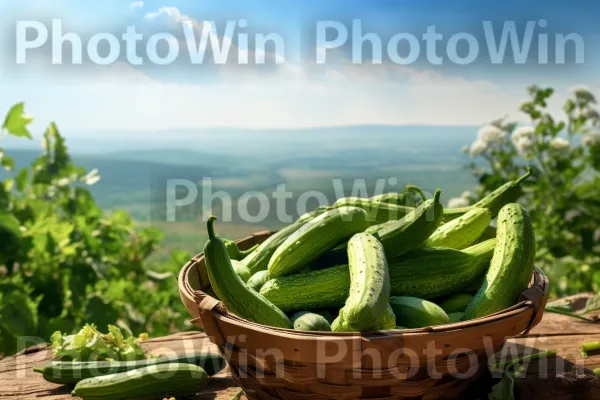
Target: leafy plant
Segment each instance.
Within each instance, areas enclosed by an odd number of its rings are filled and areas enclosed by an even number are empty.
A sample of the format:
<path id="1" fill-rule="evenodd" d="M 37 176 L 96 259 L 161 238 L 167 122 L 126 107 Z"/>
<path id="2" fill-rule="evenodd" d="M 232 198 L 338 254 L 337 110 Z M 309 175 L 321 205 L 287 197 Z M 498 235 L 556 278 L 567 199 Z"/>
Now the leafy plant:
<path id="1" fill-rule="evenodd" d="M 600 204 L 600 116 L 596 108 L 596 98 L 587 88 L 575 88 L 564 105 L 564 116 L 554 115 L 548 109 L 548 103 L 554 93 L 554 89 L 532 86 L 528 88 L 529 99 L 521 104 L 520 109 L 531 122 L 521 127 L 503 117 L 480 129 L 477 139 L 462 151 L 470 155 L 472 159 L 468 166 L 479 183 L 476 192 L 451 201 L 452 205 L 467 205 L 482 197 L 506 181 L 517 178 L 530 166 L 534 175 L 524 183 L 524 195 L 521 200 L 530 212 L 535 227 L 537 247 L 537 263 L 550 276 L 553 294 L 559 296 L 585 291 L 600 291 L 600 285 Z"/>
<path id="2" fill-rule="evenodd" d="M 113 324 L 129 333 L 144 331 L 157 336 L 189 328 L 184 319 L 185 312 L 176 290 L 175 272 L 190 256 L 181 252 L 174 252 L 169 261 L 149 268 L 148 259 L 158 247 L 162 237 L 161 232 L 152 228 L 138 229 L 129 215 L 123 211 L 104 212 L 95 202 L 87 188 L 100 180 L 97 170 L 88 171 L 74 164 L 69 156 L 65 142 L 56 125 L 52 122 L 43 134 L 43 153 L 28 167 L 16 171 L 14 161 L 0 147 L 0 166 L 11 173 L 11 177 L 0 182 L 0 353 L 10 354 L 29 344 L 18 338 L 34 336 L 46 341 L 55 331 L 71 333 L 88 322 L 101 326 Z M 25 113 L 23 104 L 17 104 L 8 112 L 1 134 L 32 139 L 28 127 L 33 118 Z"/>

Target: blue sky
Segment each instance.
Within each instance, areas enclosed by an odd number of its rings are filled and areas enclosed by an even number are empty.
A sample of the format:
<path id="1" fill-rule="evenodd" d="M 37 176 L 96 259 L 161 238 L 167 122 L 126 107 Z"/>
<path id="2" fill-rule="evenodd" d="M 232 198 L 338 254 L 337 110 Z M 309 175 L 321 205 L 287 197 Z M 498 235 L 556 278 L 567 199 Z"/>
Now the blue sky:
<path id="1" fill-rule="evenodd" d="M 534 83 L 556 87 L 560 94 L 553 106 L 558 109 L 570 86 L 585 84 L 594 90 L 600 88 L 597 71 L 600 64 L 600 4 L 596 1 L 522 1 L 486 2 L 482 1 L 332 0 L 326 1 L 160 0 L 128 1 L 118 0 L 21 0 L 0 5 L 0 22 L 5 38 L 0 46 L 0 106 L 6 108 L 13 103 L 24 100 L 41 125 L 54 119 L 69 132 L 148 130 L 226 126 L 265 128 L 359 124 L 399 124 L 478 125 L 504 114 L 514 115 L 527 85 Z M 170 65 L 156 66 L 146 60 L 142 66 L 130 65 L 122 45 L 119 59 L 107 66 L 92 65 L 85 52 L 83 65 L 69 65 L 69 45 L 63 53 L 67 65 L 52 65 L 51 44 L 28 51 L 26 65 L 16 65 L 16 27 L 18 21 L 39 21 L 51 31 L 53 18 L 62 21 L 63 31 L 77 34 L 85 44 L 96 33 L 110 33 L 120 37 L 130 25 L 144 36 L 139 48 L 143 56 L 147 39 L 157 33 L 169 33 L 180 44 L 180 56 Z M 190 21 L 197 36 L 208 21 L 215 21 L 221 40 L 226 21 L 247 20 L 246 34 L 273 33 L 281 36 L 285 47 L 281 55 L 267 48 L 268 66 L 235 65 L 235 60 L 224 65 L 191 65 L 186 55 L 182 22 Z M 327 50 L 327 64 L 315 64 L 317 21 L 338 21 L 351 33 L 352 20 L 361 20 L 363 32 L 376 34 L 382 42 L 383 58 L 381 65 L 371 65 L 371 46 L 364 47 L 363 64 L 352 64 L 352 40 L 338 48 Z M 524 35 L 527 22 L 545 20 L 544 28 L 536 25 L 529 57 L 523 65 L 512 62 L 510 51 L 502 64 L 491 64 L 482 22 L 490 20 L 498 37 L 506 22 L 514 21 L 520 36 Z M 397 33 L 410 34 L 419 40 L 420 56 L 408 65 L 399 65 L 386 54 L 387 42 Z M 457 65 L 445 51 L 449 38 L 456 34 L 471 35 L 477 42 L 480 54 L 467 65 Z M 577 34 L 583 41 L 584 63 L 576 64 L 573 44 L 567 45 L 564 65 L 553 65 L 556 34 Z M 444 60 L 441 66 L 430 63 L 422 37 L 432 25 L 443 36 L 436 50 Z M 540 65 L 536 60 L 540 33 L 548 36 L 550 64 Z M 230 39 L 234 50 L 240 48 L 239 38 L 234 34 Z M 251 60 L 257 51 L 251 40 L 247 50 Z M 457 49 L 463 58 L 468 51 L 464 41 Z M 408 42 L 401 42 L 400 54 L 408 54 Z M 273 59 L 285 60 L 282 64 L 274 64 Z"/>

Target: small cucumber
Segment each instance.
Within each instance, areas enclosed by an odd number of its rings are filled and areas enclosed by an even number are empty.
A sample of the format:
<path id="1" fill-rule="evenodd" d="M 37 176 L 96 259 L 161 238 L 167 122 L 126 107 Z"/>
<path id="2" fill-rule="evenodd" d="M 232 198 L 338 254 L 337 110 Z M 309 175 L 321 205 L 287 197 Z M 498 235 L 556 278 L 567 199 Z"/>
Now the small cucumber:
<path id="1" fill-rule="evenodd" d="M 401 219 L 384 225 L 373 234 L 383 246 L 387 257 L 399 256 L 406 253 L 411 250 L 419 247 L 427 240 L 440 224 L 443 212 L 443 207 L 439 202 L 441 191 L 437 190 L 434 195 L 434 198 L 425 201 L 418 207 Z M 372 229 L 366 232 L 371 233 Z"/>
<path id="2" fill-rule="evenodd" d="M 263 271 L 259 271 L 252 275 L 250 279 L 246 282 L 247 286 L 254 290 L 258 292 L 260 292 L 260 290 L 268 280 L 267 272 L 268 271 L 264 270 Z"/>
<path id="3" fill-rule="evenodd" d="M 535 240 L 533 227 L 528 213 L 518 203 L 510 203 L 503 207 L 498 214 L 497 227 L 497 244 L 493 254 L 490 267 L 486 275 L 484 282 L 465 312 L 465 319 L 473 319 L 489 315 L 503 310 L 515 304 L 518 300 L 520 293 L 527 287 L 533 275 L 535 254 Z"/>
<path id="4" fill-rule="evenodd" d="M 378 329 L 386 312 L 390 291 L 389 275 L 386 258 L 382 244 L 372 235 L 365 233 L 360 233 L 353 236 L 348 243 L 348 251 L 350 278 L 350 290 L 349 295 L 336 321 L 334 321 L 334 326 L 344 326 L 344 331 L 349 330 L 357 332 L 364 332 Z"/>
<path id="5" fill-rule="evenodd" d="M 440 300 L 438 303 L 446 313 L 464 312 L 473 299 L 473 295 L 466 293 L 457 293 Z"/>
<path id="6" fill-rule="evenodd" d="M 86 400 L 120 400 L 143 399 L 156 399 L 174 397 L 178 398 L 193 395 L 200 391 L 208 382 L 208 376 L 202 368 L 192 364 L 160 364 L 120 373 L 85 379 L 79 382 L 72 391 L 72 395 L 80 397 Z"/>
<path id="7" fill-rule="evenodd" d="M 292 329 L 292 323 L 282 311 L 261 295 L 248 287 L 235 272 L 223 241 L 216 236 L 214 228 L 215 215 L 208 218 L 207 226 L 209 238 L 204 248 L 206 267 L 211 285 L 214 291 L 230 312 L 253 322 L 271 326 Z"/>
<path id="8" fill-rule="evenodd" d="M 69 385 L 73 385 L 87 378 L 102 376 L 129 371 L 153 365 L 181 363 L 193 364 L 198 366 L 205 370 L 208 375 L 211 376 L 221 371 L 226 365 L 225 361 L 219 354 L 206 352 L 186 357 L 188 356 L 168 357 L 161 357 L 135 361 L 106 361 L 84 362 L 62 361 L 54 361 L 41 368 L 34 368 L 35 372 L 42 373 L 45 380 L 52 383 Z"/>
<path id="9" fill-rule="evenodd" d="M 427 247 L 443 247 L 457 249 L 463 249 L 470 246 L 477 241 L 489 225 L 491 221 L 491 212 L 484 208 L 474 208 L 465 214 L 453 220 L 438 227 L 423 245 Z"/>
<path id="10" fill-rule="evenodd" d="M 420 298 L 397 296 L 390 298 L 390 304 L 395 314 L 397 323 L 408 328 L 419 328 L 438 325 L 448 324 L 450 321 L 448 316 L 441 307 L 432 302 Z"/>
<path id="11" fill-rule="evenodd" d="M 314 331 L 331 331 L 331 327 L 328 321 L 321 315 L 313 313 L 307 311 L 303 311 L 292 315 L 291 319 L 295 330 Z"/>
<path id="12" fill-rule="evenodd" d="M 268 277 L 273 278 L 289 275 L 306 266 L 356 233 L 364 231 L 369 225 L 366 212 L 359 207 L 340 207 L 328 211 L 311 220 L 287 238 L 275 252 L 268 263 Z"/>

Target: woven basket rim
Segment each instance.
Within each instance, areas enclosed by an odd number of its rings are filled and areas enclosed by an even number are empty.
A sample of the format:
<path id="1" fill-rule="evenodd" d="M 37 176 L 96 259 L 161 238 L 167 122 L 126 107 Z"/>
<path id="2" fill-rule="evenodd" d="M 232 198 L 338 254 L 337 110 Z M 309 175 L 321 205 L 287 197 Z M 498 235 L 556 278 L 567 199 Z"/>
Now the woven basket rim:
<path id="1" fill-rule="evenodd" d="M 210 311 L 216 320 L 225 320 L 235 325 L 251 326 L 254 330 L 298 337 L 311 337 L 315 338 L 322 337 L 347 337 L 360 336 L 367 339 L 379 338 L 385 336 L 419 335 L 475 328 L 513 316 L 528 312 L 533 308 L 533 317 L 526 332 L 532 329 L 541 319 L 543 311 L 549 292 L 549 283 L 547 277 L 539 268 L 535 268 L 529 287 L 522 292 L 520 301 L 513 306 L 501 311 L 487 316 L 460 322 L 421 328 L 398 330 L 394 329 L 381 331 L 360 333 L 356 332 L 325 332 L 303 331 L 274 327 L 253 322 L 229 313 L 221 302 L 203 291 L 202 288 L 193 288 L 189 280 L 190 271 L 203 261 L 204 257 L 203 253 L 199 253 L 185 264 L 181 269 L 178 280 L 178 284 L 182 300 L 193 300 L 200 309 L 200 314 L 204 311 Z M 240 243 L 251 241 L 272 235 L 275 231 L 262 231 L 236 241 Z M 210 309 L 203 308 L 201 303 L 210 305 Z M 199 319 L 195 318 L 192 322 Z"/>

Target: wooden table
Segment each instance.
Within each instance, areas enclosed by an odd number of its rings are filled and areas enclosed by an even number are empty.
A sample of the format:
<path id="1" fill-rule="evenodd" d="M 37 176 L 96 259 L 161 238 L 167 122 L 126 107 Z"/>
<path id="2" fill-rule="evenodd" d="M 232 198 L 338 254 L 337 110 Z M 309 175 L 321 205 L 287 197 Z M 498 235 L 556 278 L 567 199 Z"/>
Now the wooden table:
<path id="1" fill-rule="evenodd" d="M 579 354 L 578 345 L 583 342 L 600 341 L 600 324 L 594 324 L 562 315 L 546 313 L 542 322 L 526 337 L 511 339 L 502 351 L 512 356 L 521 355 L 556 348 L 559 352 L 559 357 L 547 361 L 547 378 L 539 378 L 540 363 L 536 361 L 530 363 L 526 378 L 516 380 L 516 391 L 519 399 L 538 400 L 551 400 L 556 399 L 575 400 L 600 399 L 600 380 L 591 373 L 593 369 L 600 368 L 600 354 L 584 358 Z M 0 400 L 59 400 L 74 399 L 67 388 L 45 382 L 40 375 L 32 371 L 33 366 L 42 366 L 51 359 L 51 351 L 47 345 L 40 345 L 29 348 L 20 354 L 0 360 Z M 188 354 L 193 351 L 216 350 L 203 333 L 195 332 L 188 332 L 150 340 L 144 344 L 147 351 L 156 354 Z M 225 370 L 212 378 L 210 384 L 193 399 L 206 399 L 229 400 L 239 392 L 228 372 Z M 561 301 L 577 302 L 580 307 L 588 295 L 579 295 Z M 485 394 L 476 397 L 484 398 Z"/>

